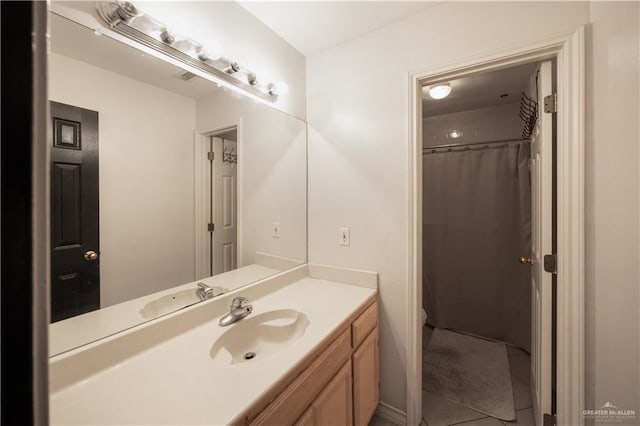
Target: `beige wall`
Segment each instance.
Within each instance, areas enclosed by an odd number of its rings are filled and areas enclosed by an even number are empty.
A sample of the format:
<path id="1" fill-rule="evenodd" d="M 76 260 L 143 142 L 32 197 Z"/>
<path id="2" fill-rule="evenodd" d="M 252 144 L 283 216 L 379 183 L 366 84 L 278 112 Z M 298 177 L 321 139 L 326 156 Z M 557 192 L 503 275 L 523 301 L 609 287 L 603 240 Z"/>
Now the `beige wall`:
<path id="1" fill-rule="evenodd" d="M 636 424 L 640 422 L 639 363 L 639 291 L 640 275 L 638 269 L 640 263 L 639 240 L 639 153 L 640 149 L 639 126 L 639 3 L 593 2 L 590 7 L 591 25 L 587 33 L 587 109 L 586 256 L 587 384 L 586 395 L 588 408 L 598 408 L 609 400 L 621 408 L 637 410 Z"/>
<path id="2" fill-rule="evenodd" d="M 235 123 L 240 123 L 238 151 L 238 210 L 241 215 L 238 222 L 243 226 L 238 238 L 242 251 L 238 267 L 254 263 L 256 252 L 306 262 L 307 248 L 306 176 L 307 172 L 306 155 L 306 123 L 284 113 L 226 91 L 221 90 L 197 100 L 197 114 L 196 125 L 198 132 L 205 133 L 220 129 Z M 272 225 L 275 221 L 280 224 L 280 238 L 272 238 Z"/>
<path id="3" fill-rule="evenodd" d="M 53 100 L 99 112 L 99 152 L 101 305 L 104 307 L 194 280 L 194 224 L 193 132 L 195 128 L 195 100 L 93 66 L 52 52 L 50 56 L 49 96 Z"/>
<path id="4" fill-rule="evenodd" d="M 405 410 L 406 331 L 408 195 L 408 104 L 407 73 L 441 66 L 486 52 L 512 47 L 577 28 L 594 18 L 593 39 L 590 47 L 588 101 L 591 120 L 588 137 L 587 190 L 588 225 L 587 230 L 587 385 L 591 403 L 603 404 L 606 398 L 638 408 L 637 368 L 638 322 L 638 143 L 637 4 L 591 4 L 582 2 L 554 2 L 441 3 L 411 17 L 307 58 L 308 119 L 310 124 L 309 157 L 309 261 L 380 271 L 381 307 L 381 400 Z M 351 226 L 351 247 L 340 247 L 337 242 L 337 228 Z"/>

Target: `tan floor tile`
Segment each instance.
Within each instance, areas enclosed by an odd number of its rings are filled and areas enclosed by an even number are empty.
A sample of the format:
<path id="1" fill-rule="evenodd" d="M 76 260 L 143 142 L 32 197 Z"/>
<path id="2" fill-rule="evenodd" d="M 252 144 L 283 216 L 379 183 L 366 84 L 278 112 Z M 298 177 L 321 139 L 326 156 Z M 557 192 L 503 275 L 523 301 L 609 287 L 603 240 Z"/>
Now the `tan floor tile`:
<path id="1" fill-rule="evenodd" d="M 512 377 L 517 379 L 523 383 L 528 385 L 530 381 L 530 357 L 526 355 L 518 355 L 514 356 L 511 356 L 508 358 Z"/>
<path id="2" fill-rule="evenodd" d="M 448 400 L 445 398 L 430 392 L 423 392 L 422 410 L 424 419 L 429 426 L 447 426 L 452 424 L 488 417 L 484 414 Z"/>
<path id="3" fill-rule="evenodd" d="M 485 417 L 485 418 L 477 420 L 473 420 L 468 422 L 461 423 L 457 423 L 454 425 L 459 426 L 503 426 L 504 424 L 499 420 L 495 418 L 491 417 Z"/>
<path id="4" fill-rule="evenodd" d="M 399 426 L 394 423 L 375 415 L 374 415 L 368 425 L 369 426 Z"/>
<path id="5" fill-rule="evenodd" d="M 517 379 L 512 377 L 512 384 L 514 393 L 515 409 L 520 410 L 533 407 L 532 406 L 530 391 L 530 386 Z"/>
<path id="6" fill-rule="evenodd" d="M 511 426 L 535 426 L 535 422 L 532 408 L 527 408 L 529 409 L 520 410 L 516 412 L 517 417 L 516 421 L 510 422 L 502 421 L 504 425 Z"/>
<path id="7" fill-rule="evenodd" d="M 524 350 L 518 347 L 507 344 L 506 344 L 508 356 L 512 356 L 521 355 L 529 356 L 529 354 Z"/>

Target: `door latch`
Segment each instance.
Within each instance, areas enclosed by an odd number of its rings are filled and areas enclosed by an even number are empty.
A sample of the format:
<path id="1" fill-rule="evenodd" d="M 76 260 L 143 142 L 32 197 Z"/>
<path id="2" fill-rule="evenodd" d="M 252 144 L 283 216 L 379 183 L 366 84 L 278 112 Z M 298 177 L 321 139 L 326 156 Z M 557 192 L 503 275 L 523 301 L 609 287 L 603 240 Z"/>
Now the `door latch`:
<path id="1" fill-rule="evenodd" d="M 553 253 L 555 254 L 544 255 L 543 264 L 544 262 L 544 269 L 545 271 L 553 274 L 557 274 L 557 254 Z"/>

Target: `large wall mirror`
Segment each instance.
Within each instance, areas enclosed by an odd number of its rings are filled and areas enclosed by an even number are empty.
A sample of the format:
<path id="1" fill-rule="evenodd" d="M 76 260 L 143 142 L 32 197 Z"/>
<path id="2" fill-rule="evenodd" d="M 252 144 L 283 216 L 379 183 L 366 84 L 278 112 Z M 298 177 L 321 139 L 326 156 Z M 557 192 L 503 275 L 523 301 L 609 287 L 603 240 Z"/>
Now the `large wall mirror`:
<path id="1" fill-rule="evenodd" d="M 50 356 L 58 354 L 307 262 L 307 172 L 306 122 L 224 88 L 102 33 L 51 11 L 50 15 L 49 98 L 51 102 L 51 294 Z"/>

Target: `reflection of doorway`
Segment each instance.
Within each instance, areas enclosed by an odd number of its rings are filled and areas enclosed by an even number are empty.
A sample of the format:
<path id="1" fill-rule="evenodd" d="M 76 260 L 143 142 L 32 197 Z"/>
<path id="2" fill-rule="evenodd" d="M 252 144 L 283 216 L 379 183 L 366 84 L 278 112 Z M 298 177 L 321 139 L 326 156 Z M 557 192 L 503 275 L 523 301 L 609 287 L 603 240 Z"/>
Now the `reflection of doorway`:
<path id="1" fill-rule="evenodd" d="M 99 237 L 98 148 L 98 112 L 51 101 L 51 120 L 53 139 L 51 149 L 51 323 L 100 308 Z"/>
<path id="2" fill-rule="evenodd" d="M 210 220 L 211 225 L 209 229 L 211 239 L 210 264 L 210 274 L 214 275 L 236 269 L 237 263 L 237 128 L 210 137 L 210 150 L 213 154 L 211 161 L 211 186 Z"/>

